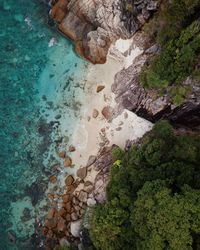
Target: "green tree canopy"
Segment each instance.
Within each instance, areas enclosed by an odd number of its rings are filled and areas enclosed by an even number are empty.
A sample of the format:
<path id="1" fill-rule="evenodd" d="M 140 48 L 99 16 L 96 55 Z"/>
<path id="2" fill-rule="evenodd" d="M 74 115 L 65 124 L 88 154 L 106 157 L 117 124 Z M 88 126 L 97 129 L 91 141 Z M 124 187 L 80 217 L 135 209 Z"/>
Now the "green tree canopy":
<path id="1" fill-rule="evenodd" d="M 152 182 L 146 182 L 142 189 L 138 193 L 138 197 L 134 204 L 134 208 L 132 211 L 131 221 L 138 236 L 136 242 L 137 249 L 143 250 L 160 250 L 164 249 L 179 250 L 187 250 L 192 249 L 193 240 L 192 235 L 200 233 L 200 190 L 195 190 L 186 185 L 182 188 L 181 193 L 177 194 L 178 193 L 173 194 L 171 189 L 166 182 L 157 180 Z"/>
<path id="2" fill-rule="evenodd" d="M 200 138 L 191 136 L 176 136 L 168 122 L 162 121 L 154 126 L 153 130 L 144 136 L 141 141 L 125 152 L 118 149 L 113 152 L 113 167 L 111 168 L 110 181 L 107 188 L 107 192 L 108 200 L 106 204 L 98 205 L 95 209 L 92 217 L 90 234 L 95 247 L 100 250 L 117 250 L 168 249 L 194 249 L 198 250 L 200 238 L 199 226 L 200 210 L 200 180 Z"/>

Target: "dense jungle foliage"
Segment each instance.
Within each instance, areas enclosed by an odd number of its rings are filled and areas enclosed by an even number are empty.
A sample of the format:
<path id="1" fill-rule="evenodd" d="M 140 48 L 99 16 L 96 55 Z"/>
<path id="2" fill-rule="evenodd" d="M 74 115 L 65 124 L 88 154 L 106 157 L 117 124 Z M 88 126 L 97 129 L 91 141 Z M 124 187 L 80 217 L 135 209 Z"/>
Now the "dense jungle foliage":
<path id="1" fill-rule="evenodd" d="M 149 64 L 144 67 L 141 74 L 141 82 L 145 88 L 149 88 L 158 90 L 162 94 L 166 87 L 171 86 L 169 94 L 173 103 L 178 104 L 182 103 L 190 90 L 187 86 L 184 86 L 183 82 L 187 77 L 191 75 L 196 79 L 200 79 L 199 65 L 200 53 L 200 0 L 173 0 L 171 1 L 162 1 L 160 9 L 145 27 L 146 35 L 155 42 L 160 45 L 161 49 L 159 54 L 152 59 Z"/>
<path id="2" fill-rule="evenodd" d="M 176 136 L 167 121 L 161 121 L 154 126 L 153 130 L 144 137 L 140 143 L 132 147 L 129 151 L 125 152 L 119 149 L 113 152 L 114 161 L 111 172 L 110 181 L 107 190 L 108 200 L 106 204 L 96 206 L 94 210 L 91 225 L 90 235 L 96 249 L 107 250 L 160 250 L 164 249 L 179 250 L 200 249 L 200 159 L 200 138 L 192 136 Z"/>

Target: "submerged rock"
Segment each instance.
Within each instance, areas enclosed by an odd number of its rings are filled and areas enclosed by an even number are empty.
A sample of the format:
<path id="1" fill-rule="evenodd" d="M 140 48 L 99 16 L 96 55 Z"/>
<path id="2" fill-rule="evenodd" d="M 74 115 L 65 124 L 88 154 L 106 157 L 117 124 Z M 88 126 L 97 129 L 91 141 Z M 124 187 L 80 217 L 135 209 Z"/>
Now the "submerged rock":
<path id="1" fill-rule="evenodd" d="M 15 244 L 16 239 L 15 232 L 13 230 L 9 230 L 7 234 L 7 238 L 9 243 L 13 245 Z"/>
<path id="2" fill-rule="evenodd" d="M 27 186 L 25 190 L 25 194 L 29 196 L 30 196 L 33 207 L 34 206 L 42 199 L 46 190 L 48 185 L 48 181 L 47 181 L 43 179 L 38 178 L 35 182 L 30 185 L 32 186 Z"/>
<path id="3" fill-rule="evenodd" d="M 69 186 L 73 184 L 74 182 L 74 177 L 71 175 L 69 175 L 65 180 L 66 187 L 67 186 Z"/>
<path id="4" fill-rule="evenodd" d="M 21 219 L 24 223 L 25 222 L 31 219 L 31 210 L 28 208 L 24 208 L 23 213 L 22 217 L 21 215 Z"/>
<path id="5" fill-rule="evenodd" d="M 71 167 L 72 165 L 72 159 L 68 156 L 67 156 L 64 161 L 64 166 L 67 167 Z"/>
<path id="6" fill-rule="evenodd" d="M 66 152 L 64 151 L 62 151 L 58 153 L 59 157 L 61 158 L 65 158 L 66 154 Z"/>
<path id="7" fill-rule="evenodd" d="M 41 119 L 38 125 L 38 130 L 39 134 L 44 136 L 45 135 L 50 133 L 52 129 L 52 128 L 51 124 L 46 123 L 46 121 L 42 120 Z"/>
<path id="8" fill-rule="evenodd" d="M 49 179 L 51 183 L 55 184 L 57 181 L 57 177 L 54 175 L 49 178 Z"/>
<path id="9" fill-rule="evenodd" d="M 73 152 L 77 149 L 72 145 L 70 145 L 69 148 L 69 152 Z"/>

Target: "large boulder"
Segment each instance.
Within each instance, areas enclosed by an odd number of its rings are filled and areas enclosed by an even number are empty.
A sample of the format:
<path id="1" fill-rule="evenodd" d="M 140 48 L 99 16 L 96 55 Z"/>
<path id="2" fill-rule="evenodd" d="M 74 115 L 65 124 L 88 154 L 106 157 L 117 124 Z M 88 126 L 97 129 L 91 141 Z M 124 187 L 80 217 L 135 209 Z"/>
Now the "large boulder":
<path id="1" fill-rule="evenodd" d="M 71 186 L 74 182 L 74 177 L 71 175 L 67 176 L 67 178 L 65 180 L 66 187 L 67 186 Z"/>
<path id="2" fill-rule="evenodd" d="M 71 232 L 74 237 L 80 237 L 81 222 L 81 220 L 77 220 L 79 221 L 75 221 L 71 222 L 70 227 Z"/>
<path id="3" fill-rule="evenodd" d="M 149 0 L 134 1 L 108 0 L 60 0 L 56 1 L 52 1 L 52 8 L 49 15 L 57 22 L 59 30 L 69 38 L 75 42 L 75 46 L 78 53 L 94 63 L 105 63 L 107 55 L 110 45 L 120 38 L 125 39 L 129 38 L 148 20 L 151 15 L 158 7 L 158 3 L 160 0 L 155 1 Z"/>
<path id="4" fill-rule="evenodd" d="M 78 177 L 83 180 L 83 178 L 84 180 L 87 174 L 87 168 L 85 167 L 81 168 L 80 167 L 77 171 L 77 177 Z"/>
<path id="5" fill-rule="evenodd" d="M 78 196 L 78 198 L 81 202 L 86 203 L 87 202 L 87 198 L 88 196 L 87 192 L 86 192 L 82 190 L 81 190 Z"/>

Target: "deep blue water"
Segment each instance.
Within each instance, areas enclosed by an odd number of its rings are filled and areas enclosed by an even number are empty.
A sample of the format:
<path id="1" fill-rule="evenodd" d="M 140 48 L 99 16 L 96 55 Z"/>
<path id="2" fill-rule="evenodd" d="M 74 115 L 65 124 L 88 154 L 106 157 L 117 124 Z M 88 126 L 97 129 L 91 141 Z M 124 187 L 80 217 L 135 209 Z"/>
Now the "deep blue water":
<path id="1" fill-rule="evenodd" d="M 46 111 L 42 102 L 48 101 L 48 95 L 52 95 L 52 92 L 57 82 L 55 75 L 48 71 L 48 64 L 60 70 L 60 74 L 64 71 L 71 74 L 84 62 L 73 53 L 71 43 L 63 38 L 47 25 L 47 7 L 38 0 L 0 0 L 0 66 L 0 250 L 14 249 L 27 250 L 32 249 L 36 250 L 38 246 L 34 237 L 36 219 L 39 215 L 38 204 L 44 197 L 44 193 L 47 188 L 50 170 L 44 163 L 44 158 L 49 146 L 52 142 L 52 131 L 56 122 L 55 120 L 48 122 L 44 119 L 48 117 L 44 115 Z M 61 60 L 60 65 L 52 62 L 49 58 L 50 53 L 58 54 L 59 50 L 68 52 L 68 70 L 65 69 L 65 63 Z M 53 36 L 61 46 L 56 48 L 48 48 L 48 43 Z M 44 89 L 42 90 L 40 79 L 43 73 Z M 42 98 L 40 92 L 48 94 Z M 43 212 L 46 208 L 44 202 Z M 51 108 L 49 103 L 48 110 Z"/>

